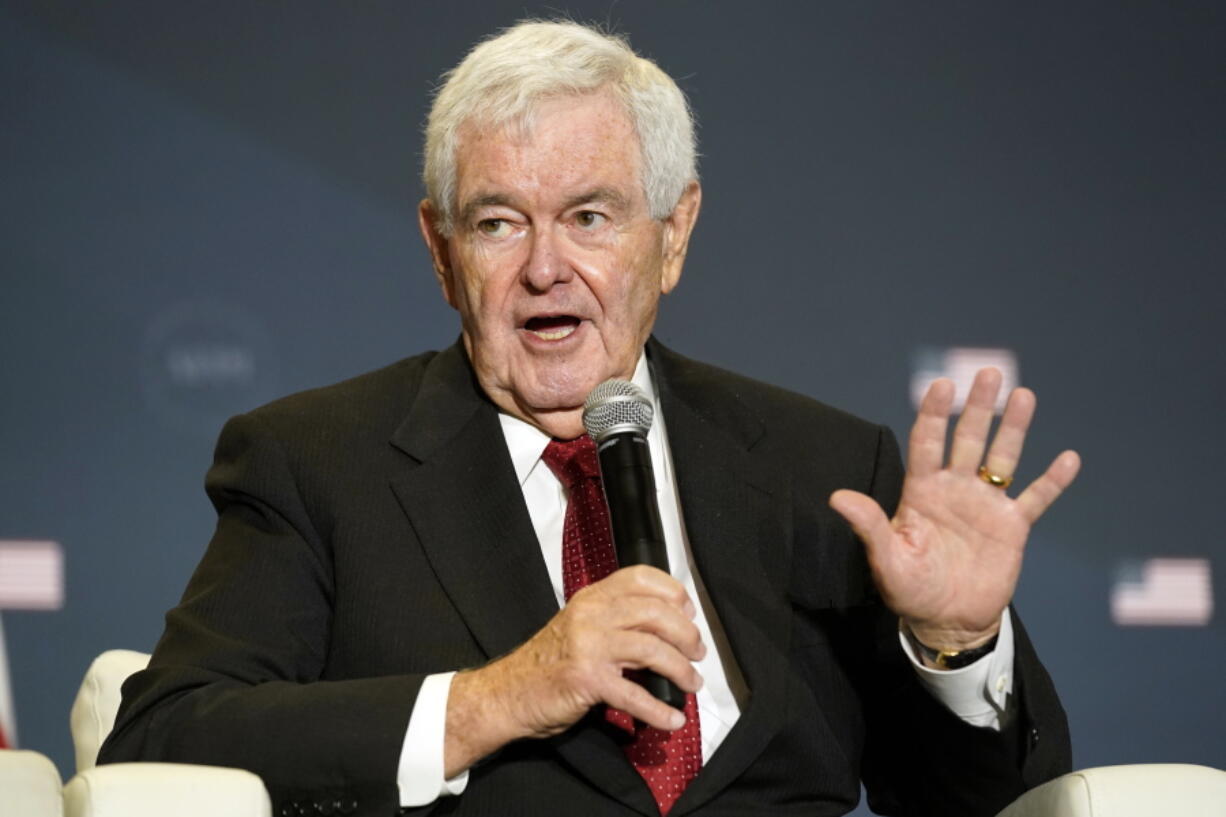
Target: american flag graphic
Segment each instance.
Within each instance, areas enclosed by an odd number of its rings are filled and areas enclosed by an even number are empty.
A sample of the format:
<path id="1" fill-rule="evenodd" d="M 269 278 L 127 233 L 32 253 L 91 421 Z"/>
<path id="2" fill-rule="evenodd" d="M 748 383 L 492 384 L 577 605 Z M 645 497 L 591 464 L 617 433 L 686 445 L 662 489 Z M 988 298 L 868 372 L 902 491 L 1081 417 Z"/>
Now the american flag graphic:
<path id="1" fill-rule="evenodd" d="M 1210 562 L 1204 558 L 1155 558 L 1142 562 L 1125 562 L 1119 571 L 1117 580 L 1112 589 L 1110 603 L 1112 620 L 1119 626 L 1207 626 L 1214 611 Z"/>
<path id="2" fill-rule="evenodd" d="M 41 610 L 54 610 L 62 607 L 64 598 L 63 555 L 59 543 L 51 541 L 7 540 L 0 542 L 0 609 Z M 0 622 L 0 748 L 16 747 L 16 721 L 12 695 L 9 669 L 2 622 Z"/>
<path id="3" fill-rule="evenodd" d="M 7 748 L 16 748 L 16 727 L 15 716 L 9 680 L 7 653 L 4 636 L 3 624 L 0 620 L 0 749 Z"/>
<path id="4" fill-rule="evenodd" d="M 1012 389 L 1019 385 L 1019 369 L 1017 356 L 1013 350 L 1000 348 L 952 347 L 943 349 L 921 348 L 913 356 L 913 368 L 910 388 L 912 404 L 917 410 L 930 384 L 935 380 L 943 377 L 951 379 L 955 385 L 954 412 L 961 412 L 976 373 L 983 368 L 992 366 L 1002 372 L 1002 386 L 996 405 L 997 414 L 1003 411 L 1008 396 Z"/>
<path id="5" fill-rule="evenodd" d="M 47 610 L 60 609 L 63 605 L 64 592 L 62 551 L 58 543 L 51 541 L 0 540 L 0 609 Z"/>

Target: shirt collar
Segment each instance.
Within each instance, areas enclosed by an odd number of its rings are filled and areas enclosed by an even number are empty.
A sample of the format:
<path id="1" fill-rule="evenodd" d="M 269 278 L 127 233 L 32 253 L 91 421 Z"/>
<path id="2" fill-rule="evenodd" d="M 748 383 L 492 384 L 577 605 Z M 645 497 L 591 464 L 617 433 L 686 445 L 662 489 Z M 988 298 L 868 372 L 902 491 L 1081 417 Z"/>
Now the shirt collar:
<path id="1" fill-rule="evenodd" d="M 518 482 L 521 488 L 537 466 L 543 453 L 551 438 L 536 427 L 504 412 L 499 412 L 499 419 Z M 643 390 L 654 406 L 658 416 L 658 405 L 654 386 L 644 352 L 640 354 L 632 379 L 633 383 Z"/>

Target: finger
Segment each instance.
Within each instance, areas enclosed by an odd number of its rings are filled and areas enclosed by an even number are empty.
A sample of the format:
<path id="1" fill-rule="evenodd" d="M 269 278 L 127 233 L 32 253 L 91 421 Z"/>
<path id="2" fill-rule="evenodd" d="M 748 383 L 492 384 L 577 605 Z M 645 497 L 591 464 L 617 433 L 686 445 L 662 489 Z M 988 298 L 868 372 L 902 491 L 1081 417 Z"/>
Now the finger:
<path id="1" fill-rule="evenodd" d="M 983 368 L 977 373 L 953 434 L 949 464 L 951 470 L 960 473 L 974 473 L 982 461 L 987 437 L 995 412 L 995 406 L 1002 379 L 1001 372 L 994 368 Z"/>
<path id="2" fill-rule="evenodd" d="M 608 633 L 606 637 L 607 657 L 621 668 L 640 669 L 650 669 L 670 680 L 685 692 L 697 692 L 703 685 L 702 677 L 687 658 L 673 647 L 655 636 L 635 631 L 616 630 Z"/>
<path id="3" fill-rule="evenodd" d="M 1032 526 L 1038 519 L 1073 481 L 1079 471 L 1081 463 L 1079 455 L 1074 451 L 1069 450 L 1062 453 L 1052 462 L 1047 471 L 1028 486 L 1017 498 L 1017 504 Z"/>
<path id="4" fill-rule="evenodd" d="M 602 698 L 608 705 L 625 712 L 635 719 L 655 728 L 670 731 L 678 729 L 685 725 L 686 719 L 684 713 L 655 698 L 645 688 L 631 680 L 620 677 L 611 681 Z"/>
<path id="5" fill-rule="evenodd" d="M 1014 474 L 1022 452 L 1026 435 L 1035 411 L 1036 401 L 1034 393 L 1030 389 L 1018 388 L 1011 393 L 995 437 L 992 442 L 984 463 L 989 472 L 1004 477 L 1008 477 Z"/>
<path id="6" fill-rule="evenodd" d="M 697 611 L 684 586 L 678 581 L 662 570 L 648 565 L 634 565 L 617 570 L 604 579 L 589 586 L 584 589 L 597 588 L 598 592 L 607 592 L 616 595 L 632 595 L 658 598 L 682 610 L 688 618 L 694 618 Z"/>
<path id="7" fill-rule="evenodd" d="M 601 625 L 614 629 L 636 630 L 654 635 L 671 645 L 692 661 L 699 661 L 705 657 L 707 650 L 695 623 L 673 605 L 656 598 L 640 596 L 628 596 L 615 599 L 610 608 L 600 608 Z"/>
<path id="8" fill-rule="evenodd" d="M 954 383 L 942 377 L 930 385 L 922 401 L 910 434 L 908 446 L 908 468 L 910 473 L 921 476 L 940 470 L 943 464 L 948 418 L 954 395 Z"/>
<path id="9" fill-rule="evenodd" d="M 886 547 L 892 538 L 893 531 L 888 518 L 878 503 L 867 495 L 849 490 L 839 490 L 832 494 L 829 501 L 831 507 L 845 518 L 855 532 L 870 550 Z"/>

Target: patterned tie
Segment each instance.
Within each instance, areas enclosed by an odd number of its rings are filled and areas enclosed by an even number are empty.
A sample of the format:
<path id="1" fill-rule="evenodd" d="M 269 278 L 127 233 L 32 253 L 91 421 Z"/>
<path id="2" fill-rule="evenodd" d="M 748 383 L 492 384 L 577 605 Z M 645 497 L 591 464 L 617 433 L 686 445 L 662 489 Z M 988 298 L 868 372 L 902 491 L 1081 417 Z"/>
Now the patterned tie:
<path id="1" fill-rule="evenodd" d="M 603 494 L 595 444 L 587 435 L 568 442 L 551 441 L 541 458 L 566 488 L 569 497 L 563 529 L 563 590 L 567 601 L 578 590 L 611 574 L 618 567 L 610 526 L 607 505 Z M 700 727 L 695 694 L 686 694 L 684 710 L 686 724 L 674 733 L 635 723 L 627 713 L 609 707 L 606 713 L 607 720 L 634 736 L 623 747 L 625 754 L 651 790 L 661 814 L 666 815 L 702 765 Z"/>

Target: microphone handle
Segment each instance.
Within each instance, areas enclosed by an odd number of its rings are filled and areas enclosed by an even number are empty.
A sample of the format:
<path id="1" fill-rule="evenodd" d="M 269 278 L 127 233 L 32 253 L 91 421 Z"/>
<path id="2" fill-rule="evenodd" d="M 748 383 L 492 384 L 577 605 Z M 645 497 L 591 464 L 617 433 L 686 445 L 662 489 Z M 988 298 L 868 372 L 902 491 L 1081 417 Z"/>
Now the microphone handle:
<path id="1" fill-rule="evenodd" d="M 669 565 L 656 496 L 656 490 L 648 444 L 644 435 L 630 432 L 611 435 L 599 444 L 598 453 L 604 491 L 609 510 L 613 538 L 620 566 L 639 564 L 651 565 L 669 574 Z M 652 671 L 645 670 L 637 674 L 640 684 L 656 698 L 678 709 L 684 709 L 685 693 L 670 680 Z"/>

